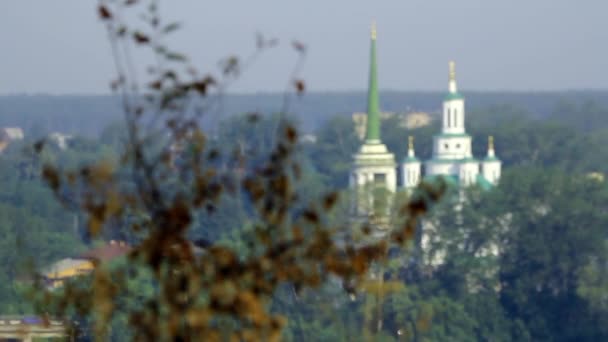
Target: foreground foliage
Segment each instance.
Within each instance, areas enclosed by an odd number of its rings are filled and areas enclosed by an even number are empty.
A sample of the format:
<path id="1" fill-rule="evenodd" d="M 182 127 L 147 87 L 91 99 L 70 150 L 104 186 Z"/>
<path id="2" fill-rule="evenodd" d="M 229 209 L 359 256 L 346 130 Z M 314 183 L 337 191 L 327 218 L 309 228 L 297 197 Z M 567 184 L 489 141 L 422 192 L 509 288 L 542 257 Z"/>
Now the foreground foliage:
<path id="1" fill-rule="evenodd" d="M 42 175 L 57 197 L 65 206 L 84 213 L 88 221 L 88 234 L 94 238 L 113 233 L 127 237 L 132 248 L 124 267 L 97 267 L 89 282 L 67 282 L 60 291 L 48 292 L 37 305 L 53 315 L 71 315 L 92 320 L 95 339 L 105 339 L 116 311 L 127 315 L 131 336 L 137 340 L 231 339 L 256 341 L 279 339 L 286 319 L 269 310 L 269 301 L 280 285 L 289 285 L 296 291 L 319 287 L 334 277 L 345 284 L 349 292 L 355 292 L 373 262 L 386 260 L 390 246 L 402 244 L 413 237 L 416 219 L 428 209 L 428 200 L 423 197 L 402 206 L 403 223 L 391 231 L 387 239 L 361 243 L 336 237 L 351 229 L 350 222 L 334 222 L 329 216 L 339 200 L 337 192 L 327 191 L 313 201 L 301 197 L 297 185 L 302 178 L 302 166 L 297 156 L 298 134 L 294 126 L 283 116 L 291 94 L 286 94 L 285 107 L 266 141 L 249 149 L 237 144 L 230 146 L 222 135 L 211 138 L 200 128 L 201 116 L 213 114 L 213 105 L 224 89 L 242 69 L 236 56 L 223 60 L 219 76 L 198 73 L 183 55 L 171 50 L 163 43 L 166 36 L 177 28 L 178 24 L 162 22 L 156 2 L 100 1 L 99 16 L 106 23 L 118 72 L 113 87 L 122 98 L 127 128 L 125 145 L 117 162 L 99 160 L 71 169 L 49 162 L 44 164 Z M 244 245 L 238 250 L 228 245 L 191 239 L 191 229 L 196 219 L 213 213 L 231 202 L 240 200 L 248 220 L 249 234 L 243 238 Z M 137 71 L 128 52 L 132 44 L 151 52 L 158 63 L 150 67 L 144 91 L 136 77 Z M 150 286 L 149 296 L 140 296 L 137 305 L 123 305 L 134 294 L 129 283 L 142 272 L 146 275 L 139 286 Z M 131 7 L 141 11 L 146 30 L 132 28 L 122 18 Z M 275 45 L 274 41 L 259 37 L 256 53 Z M 291 82 L 296 93 L 304 93 L 304 82 L 294 77 Z M 431 200 L 437 199 L 442 190 L 440 186 L 428 190 Z M 296 41 L 292 46 L 303 59 L 306 49 Z M 249 120 L 255 122 L 258 116 L 252 113 Z M 42 142 L 35 147 L 42 149 Z"/>

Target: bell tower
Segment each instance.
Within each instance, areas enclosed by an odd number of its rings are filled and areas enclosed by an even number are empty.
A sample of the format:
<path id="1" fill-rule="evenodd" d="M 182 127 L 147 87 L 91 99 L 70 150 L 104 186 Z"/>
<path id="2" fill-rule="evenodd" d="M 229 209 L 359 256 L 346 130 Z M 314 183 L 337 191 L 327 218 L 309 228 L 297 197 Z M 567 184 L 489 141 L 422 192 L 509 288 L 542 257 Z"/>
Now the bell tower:
<path id="1" fill-rule="evenodd" d="M 451 61 L 449 63 L 449 73 L 448 94 L 444 102 L 443 109 L 443 119 L 442 132 L 449 134 L 465 134 L 464 105 L 464 98 L 458 91 L 457 87 L 455 67 L 455 62 Z"/>

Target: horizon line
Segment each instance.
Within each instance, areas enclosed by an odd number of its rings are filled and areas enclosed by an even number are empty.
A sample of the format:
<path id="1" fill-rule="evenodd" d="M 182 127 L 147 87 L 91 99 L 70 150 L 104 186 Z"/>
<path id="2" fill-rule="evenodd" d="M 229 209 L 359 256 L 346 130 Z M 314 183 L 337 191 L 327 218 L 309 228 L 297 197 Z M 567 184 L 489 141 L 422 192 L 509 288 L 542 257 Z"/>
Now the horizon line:
<path id="1" fill-rule="evenodd" d="M 586 92 L 608 92 L 608 87 L 604 88 L 589 88 L 574 88 L 552 89 L 492 89 L 488 90 L 472 89 L 463 89 L 461 93 L 509 93 L 513 94 L 518 93 L 563 93 Z M 85 93 L 66 93 L 36 92 L 24 92 L 0 93 L 0 97 L 36 96 L 59 97 L 79 96 L 82 97 L 105 97 L 117 95 L 110 92 L 104 93 Z M 262 90 L 260 91 L 240 91 L 232 92 L 228 91 L 224 93 L 225 95 L 240 96 L 267 95 L 284 95 L 286 91 L 272 90 Z M 367 89 L 341 89 L 337 90 L 314 90 L 305 92 L 303 96 L 310 95 L 349 93 L 366 93 Z M 435 89 L 416 89 L 406 90 L 398 89 L 382 88 L 378 91 L 386 93 L 446 93 L 447 91 L 443 89 L 439 90 Z"/>

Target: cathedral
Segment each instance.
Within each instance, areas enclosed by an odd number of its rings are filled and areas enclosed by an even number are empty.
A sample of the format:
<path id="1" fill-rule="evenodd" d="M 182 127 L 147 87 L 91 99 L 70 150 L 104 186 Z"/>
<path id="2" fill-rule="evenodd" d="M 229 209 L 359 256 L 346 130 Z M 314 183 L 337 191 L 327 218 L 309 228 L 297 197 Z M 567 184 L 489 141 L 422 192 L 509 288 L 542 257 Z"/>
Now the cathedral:
<path id="1" fill-rule="evenodd" d="M 465 98 L 458 92 L 454 62 L 449 62 L 448 92 L 443 102 L 442 121 L 441 131 L 433 137 L 432 158 L 423 162 L 415 156 L 413 136 L 408 138 L 408 154 L 402 158 L 402 162 L 398 164 L 395 157 L 382 142 L 380 127 L 380 106 L 377 73 L 376 52 L 376 29 L 373 25 L 371 35 L 371 47 L 369 81 L 367 104 L 367 121 L 364 141 L 359 150 L 354 156 L 353 168 L 349 180 L 350 188 L 355 192 L 354 215 L 359 216 L 367 216 L 381 205 L 377 202 L 385 201 L 386 195 L 395 193 L 399 190 L 410 191 L 424 179 L 442 176 L 450 183 L 463 187 L 477 185 L 483 188 L 490 188 L 498 183 L 501 172 L 501 162 L 495 154 L 493 137 L 488 138 L 487 156 L 481 160 L 475 158 L 472 154 L 472 137 L 465 131 Z M 381 191 L 388 193 L 381 195 Z"/>

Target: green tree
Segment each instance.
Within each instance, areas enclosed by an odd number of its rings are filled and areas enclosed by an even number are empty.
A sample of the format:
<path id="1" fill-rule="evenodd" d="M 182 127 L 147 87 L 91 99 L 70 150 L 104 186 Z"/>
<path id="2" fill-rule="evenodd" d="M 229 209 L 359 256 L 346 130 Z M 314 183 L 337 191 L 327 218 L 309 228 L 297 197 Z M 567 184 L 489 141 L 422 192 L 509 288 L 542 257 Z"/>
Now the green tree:
<path id="1" fill-rule="evenodd" d="M 527 326 L 533 339 L 552 340 L 593 340 L 604 339 L 606 333 L 597 322 L 597 317 L 589 309 L 590 304 L 576 292 L 581 285 L 580 275 L 594 257 L 606 254 L 605 234 L 602 229 L 607 225 L 608 216 L 602 208 L 608 203 L 606 186 L 602 183 L 581 175 L 566 174 L 557 170 L 546 169 L 520 168 L 506 173 L 501 185 L 501 206 L 509 209 L 509 227 L 504 243 L 504 254 L 501 261 L 501 299 L 510 316 L 520 318 Z"/>
<path id="2" fill-rule="evenodd" d="M 334 116 L 317 132 L 317 142 L 306 150 L 309 157 L 317 171 L 328 178 L 327 184 L 334 188 L 340 189 L 347 186 L 348 177 L 343 176 L 350 172 L 353 154 L 357 151 L 360 143 L 355 131 L 354 123 L 350 117 Z"/>

